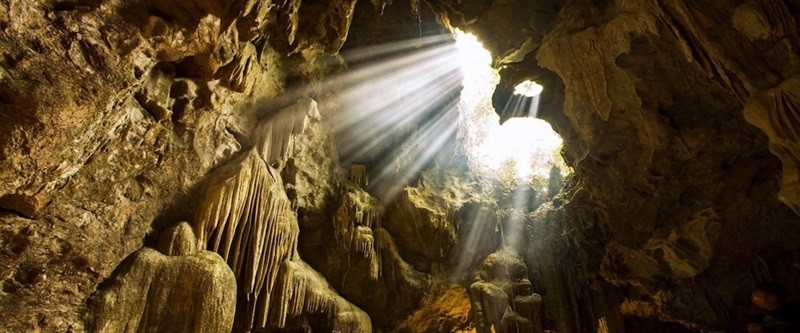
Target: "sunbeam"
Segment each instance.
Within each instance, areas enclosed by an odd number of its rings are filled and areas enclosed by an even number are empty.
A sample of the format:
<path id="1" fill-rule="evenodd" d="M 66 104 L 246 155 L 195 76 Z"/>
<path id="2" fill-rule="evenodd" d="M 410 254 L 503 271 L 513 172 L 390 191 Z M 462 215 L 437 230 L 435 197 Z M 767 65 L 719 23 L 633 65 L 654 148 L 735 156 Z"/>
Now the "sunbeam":
<path id="1" fill-rule="evenodd" d="M 551 165 L 557 164 L 561 139 L 546 122 L 533 118 L 512 118 L 501 125 L 497 114 L 491 105 L 491 96 L 499 80 L 498 74 L 491 66 L 492 58 L 475 36 L 457 30 L 453 34 L 437 35 L 349 50 L 342 54 L 351 67 L 345 71 L 327 78 L 312 91 L 317 95 L 329 94 L 334 109 L 329 114 L 337 134 L 340 158 L 344 165 L 361 164 L 369 165 L 370 183 L 369 190 L 384 200 L 389 200 L 412 181 L 448 143 L 459 141 L 461 148 L 469 157 L 470 168 L 483 176 L 496 177 L 505 165 L 514 165 L 513 174 L 518 179 L 548 178 Z M 536 116 L 539 95 L 545 88 L 529 79 L 515 86 L 515 93 L 505 103 L 503 112 L 529 116 Z"/>
<path id="2" fill-rule="evenodd" d="M 542 86 L 535 82 L 530 80 L 526 80 L 514 87 L 514 94 L 523 96 L 530 97 L 538 96 L 543 90 Z"/>
<path id="3" fill-rule="evenodd" d="M 463 77 L 454 40 L 451 35 L 439 35 L 346 51 L 344 57 L 351 63 L 351 69 L 330 79 L 324 86 L 337 86 L 333 99 L 336 108 L 332 118 L 340 145 L 339 152 L 343 165 L 368 164 L 371 176 L 368 190 L 385 201 L 389 201 L 429 164 L 445 145 L 453 142 L 458 125 L 457 95 L 461 89 Z"/>

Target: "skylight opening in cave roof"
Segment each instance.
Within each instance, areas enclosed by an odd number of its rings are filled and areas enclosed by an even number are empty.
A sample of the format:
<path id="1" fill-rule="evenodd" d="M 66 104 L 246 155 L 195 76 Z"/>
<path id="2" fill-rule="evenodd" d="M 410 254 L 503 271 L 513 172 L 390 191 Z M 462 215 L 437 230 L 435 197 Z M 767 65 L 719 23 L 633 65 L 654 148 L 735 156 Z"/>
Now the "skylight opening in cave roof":
<path id="1" fill-rule="evenodd" d="M 550 124 L 543 120 L 531 117 L 510 119 L 501 125 L 499 117 L 492 106 L 491 98 L 499 79 L 497 71 L 493 68 L 491 55 L 474 35 L 457 30 L 455 37 L 463 79 L 460 107 L 461 114 L 460 135 L 464 141 L 463 145 L 470 159 L 470 166 L 496 175 L 502 172 L 514 172 L 518 179 L 529 179 L 533 177 L 549 178 L 551 167 L 564 165 L 559 153 L 563 141 L 558 134 L 554 132 Z M 534 81 L 526 80 L 514 87 L 514 98 L 536 98 L 543 91 L 543 87 Z"/>

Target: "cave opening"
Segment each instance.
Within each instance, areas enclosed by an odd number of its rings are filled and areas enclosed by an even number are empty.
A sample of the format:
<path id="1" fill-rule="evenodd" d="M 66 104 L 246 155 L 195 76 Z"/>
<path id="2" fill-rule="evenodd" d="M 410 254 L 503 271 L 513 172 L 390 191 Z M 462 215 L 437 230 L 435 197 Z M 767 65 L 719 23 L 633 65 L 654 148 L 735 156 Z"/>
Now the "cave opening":
<path id="1" fill-rule="evenodd" d="M 474 35 L 457 30 L 453 34 L 463 77 L 460 104 L 459 134 L 461 147 L 469 157 L 469 168 L 479 177 L 494 179 L 508 177 L 532 183 L 547 184 L 552 173 L 558 173 L 562 177 L 566 176 L 568 168 L 559 154 L 563 143 L 561 138 L 546 121 L 536 118 L 539 98 L 544 88 L 533 80 L 524 80 L 515 86 L 514 93 L 505 105 L 505 109 L 514 108 L 514 114 L 528 115 L 525 117 L 516 117 L 502 122 L 499 116 L 492 105 L 491 97 L 496 85 L 500 82 L 498 71 L 492 67 L 492 56 Z"/>
<path id="2" fill-rule="evenodd" d="M 493 281 L 506 280 L 518 286 L 518 292 L 524 299 L 509 301 L 520 308 L 536 306 L 534 291 L 542 293 L 542 283 L 534 282 L 534 263 L 528 253 L 534 223 L 542 228 L 555 219 L 534 217 L 534 212 L 561 192 L 568 168 L 561 157 L 562 139 L 545 120 L 536 118 L 540 95 L 545 88 L 532 80 L 522 79 L 504 107 L 519 117 L 502 121 L 493 103 L 492 97 L 500 81 L 499 70 L 493 67 L 492 56 L 475 36 L 456 29 L 427 36 L 410 36 L 395 40 L 366 39 L 342 50 L 347 69 L 331 78 L 333 109 L 331 115 L 339 160 L 350 175 L 345 198 L 334 202 L 338 224 L 349 225 L 348 214 L 380 215 L 381 223 L 362 223 L 357 217 L 352 235 L 341 238 L 366 240 L 357 247 L 368 254 L 363 259 L 325 252 L 305 241 L 300 246 L 300 254 L 310 265 L 326 274 L 340 293 L 371 314 L 381 312 L 356 286 L 345 282 L 344 276 L 351 276 L 351 269 L 382 273 L 391 268 L 391 260 L 402 260 L 415 272 L 437 277 L 440 287 L 460 295 L 472 307 L 451 316 L 456 319 L 474 317 L 475 322 L 493 321 L 487 315 L 478 313 L 481 304 L 470 293 L 486 293 L 481 287 L 494 288 Z M 406 318 L 383 315 L 374 318 L 379 326 L 390 328 Z M 324 231 L 301 228 L 300 239 L 323 239 Z M 439 306 L 435 302 L 418 307 L 421 314 Z M 388 252 L 392 247 L 378 248 L 379 243 L 396 245 L 396 253 Z M 394 297 L 390 289 L 379 289 L 378 293 Z M 332 268 L 330 262 L 347 262 Z M 337 227 L 327 230 L 328 234 L 338 232 Z M 354 29 L 354 37 L 364 35 Z M 407 275 L 392 273 L 411 280 Z M 412 297 L 402 301 L 416 302 Z"/>
<path id="3" fill-rule="evenodd" d="M 388 204 L 407 187 L 419 182 L 425 170 L 437 169 L 464 168 L 466 172 L 462 176 L 480 182 L 488 193 L 501 186 L 503 192 L 522 190 L 535 192 L 542 200 L 557 193 L 570 169 L 561 156 L 562 140 L 547 121 L 537 118 L 539 99 L 544 87 L 532 80 L 520 80 L 500 113 L 493 104 L 492 97 L 500 81 L 499 70 L 493 67 L 492 56 L 474 35 L 455 29 L 426 36 L 356 46 L 341 51 L 349 69 L 330 79 L 339 88 L 333 95 L 336 110 L 332 121 L 337 132 L 338 152 L 345 168 L 364 166 L 370 180 L 366 190 Z M 509 119 L 501 119 L 498 113 L 518 115 Z M 503 201 L 491 194 L 489 200 Z"/>

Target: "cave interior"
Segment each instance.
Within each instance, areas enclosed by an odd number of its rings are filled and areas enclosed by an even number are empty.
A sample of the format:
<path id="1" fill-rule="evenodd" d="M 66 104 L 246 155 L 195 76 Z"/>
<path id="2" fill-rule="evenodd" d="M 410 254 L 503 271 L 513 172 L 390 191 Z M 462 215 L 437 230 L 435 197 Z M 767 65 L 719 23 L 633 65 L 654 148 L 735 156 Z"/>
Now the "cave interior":
<path id="1" fill-rule="evenodd" d="M 800 0 L 281 0 L 0 0 L 0 332 L 333 332 L 618 333 L 751 332 L 748 325 L 766 325 L 767 332 L 799 332 L 800 328 L 773 331 L 752 298 L 754 285 L 779 285 L 788 303 L 800 297 Z"/>

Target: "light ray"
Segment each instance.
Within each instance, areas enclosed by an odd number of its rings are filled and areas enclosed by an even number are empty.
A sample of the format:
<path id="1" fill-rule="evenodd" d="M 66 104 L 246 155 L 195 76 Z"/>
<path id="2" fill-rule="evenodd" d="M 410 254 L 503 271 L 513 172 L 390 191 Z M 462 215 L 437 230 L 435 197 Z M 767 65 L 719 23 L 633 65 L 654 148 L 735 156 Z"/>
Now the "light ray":
<path id="1" fill-rule="evenodd" d="M 451 35 L 437 35 L 346 51 L 342 55 L 354 66 L 346 71 L 328 78 L 319 86 L 318 95 L 330 93 L 335 110 L 330 113 L 337 136 L 340 159 L 346 165 L 353 163 L 367 164 L 370 171 L 370 193 L 379 193 L 382 200 L 389 201 L 406 186 L 430 163 L 443 147 L 455 140 L 455 133 L 458 125 L 456 105 L 463 77 L 455 43 Z"/>
<path id="2" fill-rule="evenodd" d="M 514 89 L 514 94 L 527 97 L 532 97 L 540 95 L 544 88 L 536 82 L 529 80 L 525 80 L 517 85 Z"/>
<path id="3" fill-rule="evenodd" d="M 420 173 L 424 166 L 431 162 L 437 153 L 445 146 L 448 141 L 454 140 L 457 127 L 457 119 L 456 100 L 451 100 L 422 124 L 419 128 L 416 128 L 412 135 L 394 149 L 386 159 L 380 163 L 377 169 L 377 175 L 370 185 L 372 189 L 382 192 L 381 199 L 390 200 L 397 194 L 415 177 Z"/>
<path id="4" fill-rule="evenodd" d="M 416 50 L 449 43 L 452 42 L 452 37 L 448 35 L 443 34 L 439 35 L 427 36 L 415 39 L 399 41 L 364 47 L 354 50 L 342 51 L 342 57 L 349 63 L 356 63 L 366 61 L 385 56 L 401 54 L 410 50 Z"/>

